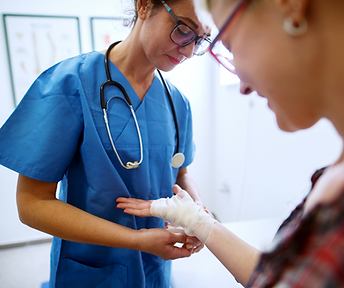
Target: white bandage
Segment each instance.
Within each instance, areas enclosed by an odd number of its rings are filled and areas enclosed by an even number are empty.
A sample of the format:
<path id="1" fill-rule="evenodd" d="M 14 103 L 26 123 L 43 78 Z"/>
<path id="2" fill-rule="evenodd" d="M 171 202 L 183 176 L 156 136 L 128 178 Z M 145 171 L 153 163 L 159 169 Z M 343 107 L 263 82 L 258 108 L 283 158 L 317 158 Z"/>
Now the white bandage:
<path id="1" fill-rule="evenodd" d="M 181 199 L 177 194 L 171 198 L 163 198 L 153 201 L 151 205 L 150 211 L 151 215 L 168 220 L 174 225 L 180 226 L 184 228 L 185 232 L 188 236 L 195 236 L 204 243 L 208 240 L 213 226 L 216 221 L 199 206 L 195 203 L 188 193 L 185 192 L 185 196 Z"/>

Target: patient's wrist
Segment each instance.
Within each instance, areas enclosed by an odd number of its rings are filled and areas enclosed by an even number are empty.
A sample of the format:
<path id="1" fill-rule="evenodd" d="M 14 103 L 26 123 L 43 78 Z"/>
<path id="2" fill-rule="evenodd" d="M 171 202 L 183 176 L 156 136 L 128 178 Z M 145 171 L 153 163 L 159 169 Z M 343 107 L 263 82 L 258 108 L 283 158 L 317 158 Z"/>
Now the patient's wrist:
<path id="1" fill-rule="evenodd" d="M 183 226 L 186 234 L 190 236 L 195 236 L 204 243 L 208 240 L 212 227 L 216 221 L 213 217 L 203 210 L 203 207 L 198 206 L 192 199 L 189 194 L 185 193 L 185 197 L 181 198 L 177 195 L 176 195 L 171 198 L 164 198 L 156 200 L 152 202 L 150 211 L 152 215 L 171 221 L 173 225 Z"/>

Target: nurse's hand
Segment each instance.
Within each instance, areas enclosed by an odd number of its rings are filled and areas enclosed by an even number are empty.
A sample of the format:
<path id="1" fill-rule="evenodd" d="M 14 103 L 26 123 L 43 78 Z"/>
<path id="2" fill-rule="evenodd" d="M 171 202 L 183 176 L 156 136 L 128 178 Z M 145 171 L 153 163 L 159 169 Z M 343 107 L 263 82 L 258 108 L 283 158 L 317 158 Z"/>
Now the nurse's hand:
<path id="1" fill-rule="evenodd" d="M 197 237 L 193 236 L 187 236 L 185 244 L 182 246 L 187 249 L 191 249 L 192 253 L 196 253 L 200 251 L 200 250 L 204 248 L 204 245 Z M 171 225 L 171 223 L 167 222 L 165 222 L 165 226 L 168 231 L 176 233 L 180 233 L 185 234 L 183 227 Z"/>
<path id="2" fill-rule="evenodd" d="M 180 233 L 173 233 L 166 230 L 166 229 L 155 228 L 153 229 L 143 229 L 139 230 L 139 247 L 136 249 L 148 253 L 153 254 L 165 260 L 171 260 L 175 259 L 188 257 L 192 254 L 194 249 L 187 249 L 185 246 L 185 241 L 186 243 L 188 237 L 184 234 Z M 176 243 L 184 243 L 184 245 L 181 247 L 176 246 Z"/>

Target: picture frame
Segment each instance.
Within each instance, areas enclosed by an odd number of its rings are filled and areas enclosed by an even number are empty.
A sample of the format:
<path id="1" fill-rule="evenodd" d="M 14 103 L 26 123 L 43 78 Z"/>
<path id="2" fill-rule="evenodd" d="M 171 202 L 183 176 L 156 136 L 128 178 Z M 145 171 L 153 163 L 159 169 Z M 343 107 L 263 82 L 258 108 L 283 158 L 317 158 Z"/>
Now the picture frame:
<path id="1" fill-rule="evenodd" d="M 92 45 L 92 49 L 95 51 L 102 51 L 108 49 L 109 45 L 117 41 L 125 40 L 131 31 L 131 28 L 124 25 L 125 22 L 130 20 L 128 18 L 122 17 L 91 17 L 90 20 L 91 29 Z"/>
<path id="2" fill-rule="evenodd" d="M 71 16 L 30 15 L 18 14 L 3 14 L 3 19 L 5 34 L 8 57 L 8 61 L 11 78 L 14 104 L 16 107 L 34 80 L 45 70 L 51 66 L 63 60 L 77 55 L 81 53 L 81 42 L 79 18 Z"/>

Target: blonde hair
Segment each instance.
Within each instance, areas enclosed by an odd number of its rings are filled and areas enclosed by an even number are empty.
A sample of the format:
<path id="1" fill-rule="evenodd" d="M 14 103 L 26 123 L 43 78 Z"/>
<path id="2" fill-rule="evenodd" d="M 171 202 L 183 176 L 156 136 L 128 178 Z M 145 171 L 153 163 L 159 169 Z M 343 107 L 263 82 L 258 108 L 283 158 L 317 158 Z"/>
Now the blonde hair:
<path id="1" fill-rule="evenodd" d="M 193 0 L 195 11 L 196 14 L 199 20 L 203 25 L 208 27 L 211 28 L 215 27 L 215 25 L 212 17 L 209 11 L 210 9 L 210 1 L 208 0 Z"/>

